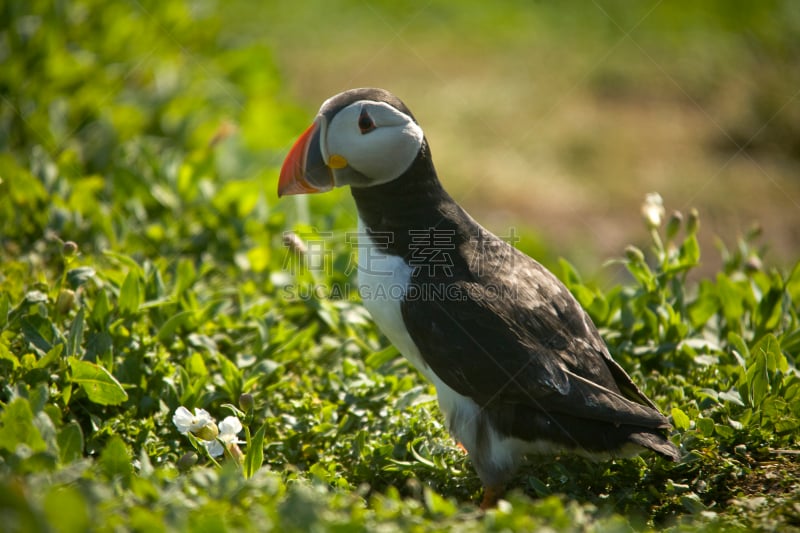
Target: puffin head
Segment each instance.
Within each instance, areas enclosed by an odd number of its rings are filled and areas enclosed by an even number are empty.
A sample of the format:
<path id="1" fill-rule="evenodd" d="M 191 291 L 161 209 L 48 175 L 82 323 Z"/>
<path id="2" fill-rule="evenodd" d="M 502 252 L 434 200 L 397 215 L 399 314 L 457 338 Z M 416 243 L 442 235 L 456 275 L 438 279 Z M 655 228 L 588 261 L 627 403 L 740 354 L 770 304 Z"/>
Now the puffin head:
<path id="1" fill-rule="evenodd" d="M 339 186 L 366 187 L 387 183 L 401 176 L 411 165 L 419 153 L 424 141 L 424 134 L 408 108 L 394 95 L 382 89 L 363 88 L 349 90 L 332 97 L 325 101 L 311 126 L 296 140 L 282 166 L 278 188 L 278 196 L 322 192 Z"/>

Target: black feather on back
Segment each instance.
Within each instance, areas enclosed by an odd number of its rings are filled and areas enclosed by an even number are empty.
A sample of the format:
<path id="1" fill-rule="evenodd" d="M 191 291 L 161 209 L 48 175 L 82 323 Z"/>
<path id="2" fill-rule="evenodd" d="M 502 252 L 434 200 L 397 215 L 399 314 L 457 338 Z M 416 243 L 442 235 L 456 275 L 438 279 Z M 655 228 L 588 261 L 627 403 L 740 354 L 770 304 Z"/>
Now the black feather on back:
<path id="1" fill-rule="evenodd" d="M 540 264 L 483 229 L 461 211 L 461 220 L 440 222 L 438 230 L 453 229 L 458 237 L 448 275 L 420 265 L 415 268 L 407 298 L 401 307 L 406 326 L 427 364 L 449 386 L 461 394 L 470 397 L 490 413 L 496 428 L 503 433 L 527 440 L 543 439 L 595 451 L 614 451 L 631 440 L 631 434 L 645 432 L 657 441 L 664 441 L 661 431 L 670 427 L 667 420 L 610 356 L 602 339 L 588 316 L 565 286 Z"/>

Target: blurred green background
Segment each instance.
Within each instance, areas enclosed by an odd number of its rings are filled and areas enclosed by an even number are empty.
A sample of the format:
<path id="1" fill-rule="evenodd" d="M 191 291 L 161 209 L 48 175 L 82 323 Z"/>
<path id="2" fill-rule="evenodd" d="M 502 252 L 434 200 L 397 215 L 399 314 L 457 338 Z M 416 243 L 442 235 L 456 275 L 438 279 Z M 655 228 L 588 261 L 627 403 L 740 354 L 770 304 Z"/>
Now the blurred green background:
<path id="1" fill-rule="evenodd" d="M 562 2 L 318 2 L 264 7 L 259 15 L 231 9 L 226 27 L 242 28 L 236 21 L 250 20 L 241 32 L 257 34 L 272 47 L 291 94 L 311 110 L 330 95 L 352 86 L 383 86 L 400 95 L 416 114 L 429 139 L 442 181 L 468 210 L 502 236 L 510 225 L 537 232 L 550 250 L 574 260 L 591 273 L 604 258 L 619 255 L 625 243 L 646 238 L 638 222 L 639 206 L 647 192 L 659 191 L 668 211 L 698 207 L 704 222 L 704 262 L 708 270 L 719 267 L 719 255 L 712 250 L 715 235 L 731 245 L 756 222 L 763 226 L 777 262 L 796 258 L 800 234 L 800 3 L 789 1 L 596 1 Z"/>
<path id="2" fill-rule="evenodd" d="M 668 212 L 698 207 L 705 225 L 701 233 L 706 271 L 713 271 L 721 262 L 712 245 L 719 236 L 729 247 L 756 222 L 764 228 L 772 262 L 783 263 L 796 258 L 800 230 L 800 4 L 793 1 L 497 1 L 360 1 L 254 2 L 245 0 L 177 2 L 16 2 L 8 0 L 2 6 L 3 33 L 0 42 L 0 149 L 15 154 L 15 164 L 28 169 L 32 160 L 73 166 L 82 201 L 101 191 L 111 172 L 121 174 L 119 150 L 129 158 L 169 157 L 169 147 L 194 147 L 202 154 L 211 139 L 222 139 L 207 179 L 263 186 L 261 202 L 275 204 L 275 169 L 291 143 L 325 98 L 353 86 L 383 86 L 408 103 L 425 129 L 444 185 L 474 216 L 500 235 L 515 227 L 553 256 L 567 256 L 590 275 L 606 258 L 620 256 L 626 242 L 647 242 L 638 211 L 645 194 L 654 190 L 662 194 Z M 149 183 L 133 176 L 115 179 L 132 189 Z M 346 190 L 334 200 L 349 202 Z M 2 159 L 8 181 L 10 160 Z M 203 180 L 185 182 L 194 188 Z"/>

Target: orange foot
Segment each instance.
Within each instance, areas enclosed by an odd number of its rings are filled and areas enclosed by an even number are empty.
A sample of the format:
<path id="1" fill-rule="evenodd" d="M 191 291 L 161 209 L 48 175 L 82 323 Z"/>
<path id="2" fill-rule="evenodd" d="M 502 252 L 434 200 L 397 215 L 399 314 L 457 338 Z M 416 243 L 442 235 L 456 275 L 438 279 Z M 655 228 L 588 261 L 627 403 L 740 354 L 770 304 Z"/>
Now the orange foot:
<path id="1" fill-rule="evenodd" d="M 504 487 L 500 486 L 488 486 L 484 488 L 484 495 L 482 501 L 480 505 L 481 510 L 487 510 L 495 507 L 499 498 L 505 493 Z"/>
<path id="2" fill-rule="evenodd" d="M 456 445 L 463 453 L 467 454 L 468 452 L 464 445 L 460 442 L 456 442 Z"/>

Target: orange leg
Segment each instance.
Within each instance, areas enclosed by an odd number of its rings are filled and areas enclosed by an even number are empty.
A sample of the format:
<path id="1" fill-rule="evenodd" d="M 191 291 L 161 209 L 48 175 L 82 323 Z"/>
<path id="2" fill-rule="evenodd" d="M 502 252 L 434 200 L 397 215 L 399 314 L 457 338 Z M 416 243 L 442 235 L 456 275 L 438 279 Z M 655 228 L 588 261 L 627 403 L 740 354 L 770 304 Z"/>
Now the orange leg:
<path id="1" fill-rule="evenodd" d="M 484 495 L 480 507 L 484 511 L 495 507 L 500 497 L 502 497 L 505 492 L 505 488 L 502 486 L 486 486 L 484 489 Z"/>

